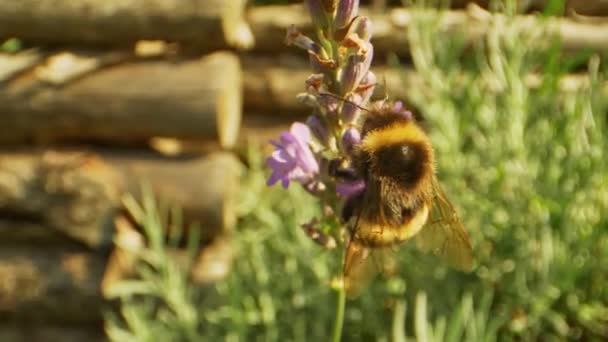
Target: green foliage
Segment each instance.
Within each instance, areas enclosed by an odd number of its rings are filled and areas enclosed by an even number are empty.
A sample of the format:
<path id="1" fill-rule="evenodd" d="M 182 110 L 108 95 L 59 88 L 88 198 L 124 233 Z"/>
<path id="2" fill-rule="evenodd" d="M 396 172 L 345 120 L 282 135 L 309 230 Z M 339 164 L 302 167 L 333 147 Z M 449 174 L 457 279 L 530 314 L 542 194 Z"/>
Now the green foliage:
<path id="1" fill-rule="evenodd" d="M 0 44 L 0 52 L 13 53 L 17 52 L 23 49 L 23 44 L 19 39 L 15 38 L 9 38 Z"/>
<path id="2" fill-rule="evenodd" d="M 606 90 L 601 83 L 606 74 L 598 70 L 599 56 L 590 58 L 587 75 L 582 75 L 589 87 L 566 91 L 560 88 L 560 80 L 574 63 L 565 63 L 559 53 L 559 42 L 543 41 L 537 33 L 522 31 L 507 20 L 495 22 L 485 40 L 476 43 L 477 58 L 468 77 L 463 77 L 461 66 L 455 62 L 459 49 L 437 32 L 437 16 L 428 13 L 417 17 L 409 36 L 414 42 L 413 55 L 417 70 L 425 76 L 426 83 L 410 91 L 431 131 L 439 162 L 439 175 L 461 213 L 474 242 L 477 266 L 474 279 L 458 282 L 456 275 L 447 275 L 437 282 L 417 274 L 408 283 L 427 287 L 433 283 L 433 302 L 444 303 L 454 297 L 452 291 L 440 291 L 445 284 L 480 294 L 493 289 L 495 296 L 491 312 L 510 318 L 500 330 L 501 338 L 527 340 L 608 336 L 608 291 L 604 285 L 608 272 L 608 238 L 605 233 L 608 222 L 602 215 L 608 208 L 608 174 L 607 161 L 608 141 L 605 136 L 608 104 L 605 98 Z M 536 74 L 540 80 L 535 88 L 529 88 L 530 74 Z"/>
<path id="3" fill-rule="evenodd" d="M 377 279 L 361 298 L 347 303 L 344 332 L 344 341 L 379 340 L 458 341 L 608 339 L 608 217 L 608 140 L 604 133 L 607 129 L 608 101 L 603 83 L 607 73 L 601 69 L 599 57 L 590 58 L 585 78 L 587 86 L 565 90 L 561 78 L 581 63 L 559 55 L 559 44 L 513 27 L 508 19 L 494 23 L 489 35 L 474 45 L 475 60 L 465 60 L 463 40 L 446 38 L 437 32 L 438 15 L 421 11 L 409 31 L 415 68 L 424 76 L 425 83 L 409 91 L 431 134 L 438 159 L 438 174 L 472 238 L 476 265 L 473 273 L 463 274 L 444 267 L 433 257 L 422 255 L 408 244 L 395 253 L 400 263 L 400 273 L 389 279 Z M 329 283 L 339 269 L 340 252 L 320 250 L 298 227 L 319 212 L 313 198 L 297 186 L 266 188 L 262 153 L 253 146 L 248 153 L 248 171 L 243 178 L 239 211 L 239 223 L 233 237 L 236 258 L 229 277 L 208 290 L 189 286 L 184 271 L 164 255 L 163 243 L 152 244 L 149 258 L 142 260 L 141 282 L 127 283 L 120 294 L 122 313 L 109 321 L 108 330 L 113 340 L 306 341 L 327 340 L 331 334 L 336 297 Z M 161 219 L 142 219 L 150 236 L 161 230 Z M 150 203 L 141 217 L 156 216 Z"/>
<path id="4" fill-rule="evenodd" d="M 125 197 L 124 204 L 137 224 L 143 228 L 147 243 L 145 248 L 133 244 L 117 241 L 118 246 L 137 260 L 136 280 L 125 280 L 112 286 L 109 294 L 110 298 L 119 298 L 121 306 L 119 318 L 111 311 L 106 312 L 107 320 L 106 331 L 112 341 L 194 341 L 201 340 L 198 333 L 199 313 L 196 298 L 197 289 L 190 284 L 187 271 L 194 258 L 200 239 L 200 229 L 194 226 L 189 228 L 186 264 L 178 263 L 172 252 L 176 250 L 184 230 L 182 226 L 181 213 L 178 209 L 172 208 L 164 202 L 155 200 L 148 187 L 144 187 L 142 204 L 137 203 L 132 196 Z M 174 233 L 166 238 L 167 227 Z"/>

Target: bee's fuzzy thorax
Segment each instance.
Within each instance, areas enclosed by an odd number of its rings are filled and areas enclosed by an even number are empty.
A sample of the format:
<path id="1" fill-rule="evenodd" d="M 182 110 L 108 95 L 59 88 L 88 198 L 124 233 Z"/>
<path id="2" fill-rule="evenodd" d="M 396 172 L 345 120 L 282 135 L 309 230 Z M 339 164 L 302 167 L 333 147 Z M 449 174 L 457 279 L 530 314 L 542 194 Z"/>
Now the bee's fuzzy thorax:
<path id="1" fill-rule="evenodd" d="M 359 148 L 359 154 L 360 162 L 367 171 L 368 182 L 377 182 L 381 194 L 392 198 L 399 197 L 401 203 L 407 206 L 412 206 L 418 203 L 429 201 L 431 194 L 431 183 L 434 176 L 434 154 L 430 140 L 424 131 L 412 120 L 398 120 L 382 127 L 377 128 L 366 133 Z"/>
<path id="2" fill-rule="evenodd" d="M 375 129 L 365 134 L 361 147 L 364 150 L 369 153 L 372 153 L 387 146 L 404 143 L 420 143 L 428 145 L 431 158 L 432 156 L 432 150 L 429 139 L 422 129 L 412 120 L 405 122 L 399 122 L 380 128 Z"/>

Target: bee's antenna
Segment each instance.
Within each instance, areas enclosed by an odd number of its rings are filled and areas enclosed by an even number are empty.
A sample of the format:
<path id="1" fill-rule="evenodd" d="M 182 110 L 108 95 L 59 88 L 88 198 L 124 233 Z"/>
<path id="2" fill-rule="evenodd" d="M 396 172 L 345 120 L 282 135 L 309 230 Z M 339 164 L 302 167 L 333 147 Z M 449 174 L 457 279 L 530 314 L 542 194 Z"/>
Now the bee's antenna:
<path id="1" fill-rule="evenodd" d="M 371 112 L 371 110 L 355 103 L 342 97 L 329 92 L 320 92 L 319 95 L 322 96 L 327 96 L 335 98 L 344 102 L 346 102 L 351 104 L 357 107 L 362 110 L 369 112 Z"/>

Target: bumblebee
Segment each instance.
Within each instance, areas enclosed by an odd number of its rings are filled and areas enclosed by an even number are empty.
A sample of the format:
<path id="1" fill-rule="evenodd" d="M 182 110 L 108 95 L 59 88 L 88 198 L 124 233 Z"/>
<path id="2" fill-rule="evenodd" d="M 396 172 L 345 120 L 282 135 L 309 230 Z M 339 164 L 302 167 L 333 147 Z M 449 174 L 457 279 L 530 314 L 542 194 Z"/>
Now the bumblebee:
<path id="1" fill-rule="evenodd" d="M 415 237 L 418 247 L 423 251 L 437 255 L 454 268 L 469 272 L 472 267 L 472 249 L 470 240 L 453 206 L 446 196 L 436 176 L 434 154 L 430 139 L 413 117 L 389 106 L 366 113 L 361 126 L 361 143 L 355 147 L 351 157 L 349 176 L 339 168 L 335 173 L 337 178 L 351 178 L 364 179 L 366 186 L 362 192 L 348 199 L 344 205 L 342 215 L 349 227 L 350 237 L 347 245 L 343 272 L 346 291 L 350 297 L 354 297 L 364 288 L 380 265 L 388 263 L 391 249 Z"/>

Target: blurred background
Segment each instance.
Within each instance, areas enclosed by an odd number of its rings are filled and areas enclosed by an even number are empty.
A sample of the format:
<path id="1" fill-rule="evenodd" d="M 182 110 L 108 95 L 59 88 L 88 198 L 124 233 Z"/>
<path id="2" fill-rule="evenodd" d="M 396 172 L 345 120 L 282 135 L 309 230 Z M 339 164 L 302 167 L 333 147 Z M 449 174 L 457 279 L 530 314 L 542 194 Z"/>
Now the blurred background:
<path id="1" fill-rule="evenodd" d="M 339 268 L 340 252 L 320 249 L 299 227 L 319 212 L 314 198 L 297 186 L 267 188 L 264 161 L 269 152 L 268 140 L 311 113 L 295 99 L 310 72 L 306 53 L 283 43 L 289 24 L 310 33 L 310 19 L 300 1 L 258 0 L 48 1 L 0 1 L 0 335 L 0 341 L 313 341 L 330 339 L 336 296 L 329 283 Z M 403 101 L 427 126 L 436 150 L 439 177 L 460 214 L 474 245 L 475 267 L 470 275 L 451 270 L 407 244 L 395 252 L 400 271 L 391 278 L 378 278 L 363 296 L 347 303 L 343 341 L 491 341 L 608 340 L 608 332 L 608 88 L 608 1 L 596 0 L 415 1 L 361 0 L 362 14 L 371 16 L 374 27 L 374 71 L 382 82 L 375 95 Z"/>

